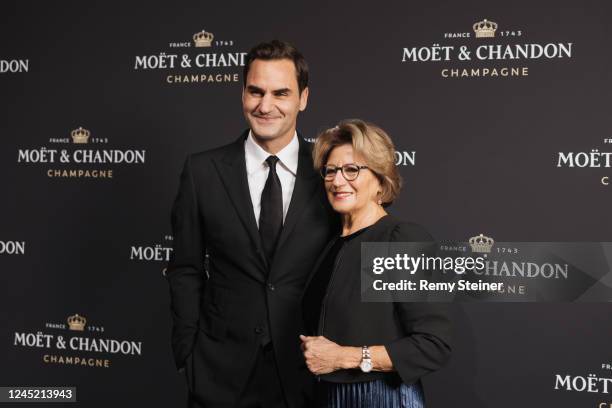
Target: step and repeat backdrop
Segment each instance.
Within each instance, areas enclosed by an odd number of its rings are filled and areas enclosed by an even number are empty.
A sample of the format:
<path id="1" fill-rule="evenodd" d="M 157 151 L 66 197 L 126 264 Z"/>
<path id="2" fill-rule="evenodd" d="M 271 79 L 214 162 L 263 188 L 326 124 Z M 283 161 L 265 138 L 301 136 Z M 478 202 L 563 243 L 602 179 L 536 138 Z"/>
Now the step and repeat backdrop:
<path id="1" fill-rule="evenodd" d="M 309 106 L 297 123 L 306 140 L 345 118 L 361 118 L 378 124 L 392 136 L 405 185 L 400 198 L 390 209 L 394 215 L 423 224 L 438 239 L 464 241 L 481 234 L 500 242 L 612 242 L 612 153 L 611 76 L 612 6 L 609 2 L 549 1 L 447 1 L 374 3 L 360 0 L 336 2 L 7 2 L 0 13 L 0 173 L 3 177 L 0 211 L 1 328 L 0 335 L 0 386 L 72 386 L 77 388 L 77 405 L 88 407 L 125 406 L 170 407 L 185 405 L 187 391 L 183 376 L 175 371 L 170 348 L 169 292 L 163 272 L 173 247 L 169 216 L 185 155 L 233 142 L 246 126 L 241 109 L 242 71 L 245 53 L 256 43 L 276 38 L 294 43 L 305 54 L 311 73 Z M 608 303 L 465 303 L 453 305 L 456 344 L 448 367 L 424 379 L 428 407 L 612 407 L 612 305 Z"/>

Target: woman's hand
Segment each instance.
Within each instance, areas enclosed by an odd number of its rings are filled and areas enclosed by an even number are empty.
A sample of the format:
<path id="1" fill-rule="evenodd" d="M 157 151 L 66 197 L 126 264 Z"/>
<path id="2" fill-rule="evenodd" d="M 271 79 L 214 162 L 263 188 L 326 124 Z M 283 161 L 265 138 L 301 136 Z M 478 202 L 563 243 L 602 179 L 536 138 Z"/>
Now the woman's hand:
<path id="1" fill-rule="evenodd" d="M 301 347 L 308 368 L 313 374 L 318 375 L 330 373 L 337 370 L 345 368 L 349 368 L 348 365 L 359 364 L 360 352 L 356 359 L 355 347 L 344 347 L 322 336 L 307 336 L 299 335 L 302 342 Z"/>

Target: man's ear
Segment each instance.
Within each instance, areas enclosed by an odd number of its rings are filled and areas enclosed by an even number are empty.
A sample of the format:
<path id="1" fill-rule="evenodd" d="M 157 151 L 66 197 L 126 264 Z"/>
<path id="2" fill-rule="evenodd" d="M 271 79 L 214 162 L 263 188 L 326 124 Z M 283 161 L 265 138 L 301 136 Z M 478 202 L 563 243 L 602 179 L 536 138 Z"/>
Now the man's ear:
<path id="1" fill-rule="evenodd" d="M 309 88 L 307 87 L 305 87 L 302 91 L 300 95 L 300 104 L 299 109 L 300 111 L 304 111 L 306 109 L 308 98 L 309 92 Z"/>

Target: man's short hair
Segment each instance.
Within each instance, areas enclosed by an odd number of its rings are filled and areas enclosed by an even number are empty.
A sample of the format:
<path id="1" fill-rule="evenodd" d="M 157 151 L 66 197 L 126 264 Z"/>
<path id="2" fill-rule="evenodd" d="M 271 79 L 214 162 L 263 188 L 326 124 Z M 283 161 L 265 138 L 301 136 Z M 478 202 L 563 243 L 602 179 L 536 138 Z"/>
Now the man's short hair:
<path id="1" fill-rule="evenodd" d="M 251 49 L 246 56 L 243 72 L 243 86 L 246 87 L 246 79 L 252 62 L 257 59 L 264 60 L 273 60 L 288 59 L 292 61 L 296 69 L 298 88 L 300 94 L 308 85 L 308 66 L 302 54 L 291 44 L 280 40 L 272 40 L 272 41 L 260 43 Z"/>

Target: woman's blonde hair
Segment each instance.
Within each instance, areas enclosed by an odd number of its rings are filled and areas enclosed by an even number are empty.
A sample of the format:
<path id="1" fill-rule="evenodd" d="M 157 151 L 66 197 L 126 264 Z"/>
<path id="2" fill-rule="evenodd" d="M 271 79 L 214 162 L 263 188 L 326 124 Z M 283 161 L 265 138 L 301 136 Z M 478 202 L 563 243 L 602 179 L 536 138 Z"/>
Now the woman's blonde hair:
<path id="1" fill-rule="evenodd" d="M 319 170 L 325 165 L 332 150 L 338 146 L 348 144 L 352 146 L 354 152 L 360 154 L 366 161 L 368 167 L 378 179 L 381 185 L 381 200 L 384 206 L 391 204 L 397 197 L 401 188 L 402 181 L 395 163 L 395 149 L 392 141 L 386 132 L 376 125 L 357 119 L 348 119 L 342 121 L 336 126 L 320 133 L 316 140 L 313 151 L 313 160 L 315 169 Z"/>

